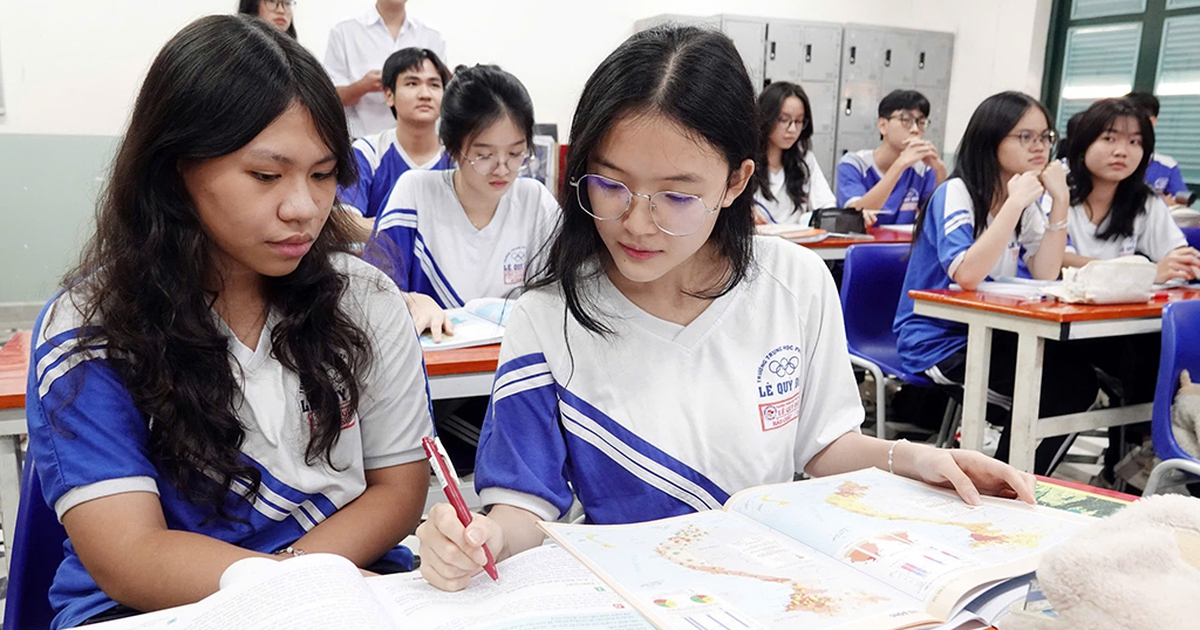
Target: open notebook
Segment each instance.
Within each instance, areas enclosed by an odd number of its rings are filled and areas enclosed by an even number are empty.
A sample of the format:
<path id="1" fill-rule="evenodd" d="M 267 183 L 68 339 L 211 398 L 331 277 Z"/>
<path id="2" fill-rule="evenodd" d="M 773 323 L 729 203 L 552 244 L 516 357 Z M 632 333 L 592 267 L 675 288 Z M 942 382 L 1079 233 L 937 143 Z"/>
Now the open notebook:
<path id="1" fill-rule="evenodd" d="M 428 332 L 423 333 L 420 338 L 422 349 L 427 351 L 459 348 L 501 343 L 506 323 L 516 301 L 499 298 L 479 298 L 469 301 L 461 308 L 447 309 L 446 313 L 453 326 L 453 335 L 443 335 L 441 342 L 435 342 Z"/>

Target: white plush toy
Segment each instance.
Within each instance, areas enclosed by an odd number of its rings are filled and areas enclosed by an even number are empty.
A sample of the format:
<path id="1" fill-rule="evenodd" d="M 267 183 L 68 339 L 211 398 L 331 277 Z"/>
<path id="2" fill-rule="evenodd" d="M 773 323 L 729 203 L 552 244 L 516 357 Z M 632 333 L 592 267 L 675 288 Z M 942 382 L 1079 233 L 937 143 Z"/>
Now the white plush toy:
<path id="1" fill-rule="evenodd" d="M 1193 457 L 1200 459 L 1200 384 L 1192 383 L 1188 370 L 1183 370 L 1180 376 L 1180 388 L 1176 394 L 1171 414 L 1174 435 L 1177 442 L 1182 449 Z"/>

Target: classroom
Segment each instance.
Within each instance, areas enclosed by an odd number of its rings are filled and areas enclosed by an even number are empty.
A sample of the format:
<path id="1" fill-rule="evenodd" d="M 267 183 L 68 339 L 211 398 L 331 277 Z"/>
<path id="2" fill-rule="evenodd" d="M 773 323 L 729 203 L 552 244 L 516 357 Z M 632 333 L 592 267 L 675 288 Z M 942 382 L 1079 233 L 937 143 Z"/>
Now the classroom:
<path id="1" fill-rule="evenodd" d="M 1188 626 L 1200 612 L 1200 341 L 1200 126 L 1200 1 L 1194 0 L 728 0 L 605 2 L 372 0 L 0 1 L 0 628 L 550 628 L 1127 628 Z"/>

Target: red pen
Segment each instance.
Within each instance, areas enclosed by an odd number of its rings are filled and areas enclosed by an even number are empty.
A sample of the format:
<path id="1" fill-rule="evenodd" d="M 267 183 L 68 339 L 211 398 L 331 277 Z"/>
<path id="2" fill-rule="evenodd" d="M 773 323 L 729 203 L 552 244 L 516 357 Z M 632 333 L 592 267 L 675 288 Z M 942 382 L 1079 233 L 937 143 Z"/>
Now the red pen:
<path id="1" fill-rule="evenodd" d="M 473 518 L 458 487 L 458 481 L 456 475 L 452 474 L 442 454 L 440 444 L 428 437 L 423 437 L 422 444 L 424 450 L 448 500 L 454 508 L 461 523 L 465 527 L 471 523 Z M 498 574 L 493 557 L 485 542 L 483 548 L 486 558 L 484 568 L 487 574 L 494 580 L 498 580 Z"/>

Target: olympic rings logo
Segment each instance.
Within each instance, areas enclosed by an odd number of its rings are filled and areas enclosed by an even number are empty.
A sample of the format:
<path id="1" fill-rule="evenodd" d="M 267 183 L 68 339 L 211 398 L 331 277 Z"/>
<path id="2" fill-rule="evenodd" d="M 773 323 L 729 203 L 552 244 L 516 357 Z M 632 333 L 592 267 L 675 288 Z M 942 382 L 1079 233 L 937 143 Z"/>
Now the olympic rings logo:
<path id="1" fill-rule="evenodd" d="M 768 365 L 768 371 L 774 374 L 778 377 L 785 377 L 793 375 L 797 371 L 800 362 L 799 357 L 793 356 L 780 360 L 772 360 Z"/>

